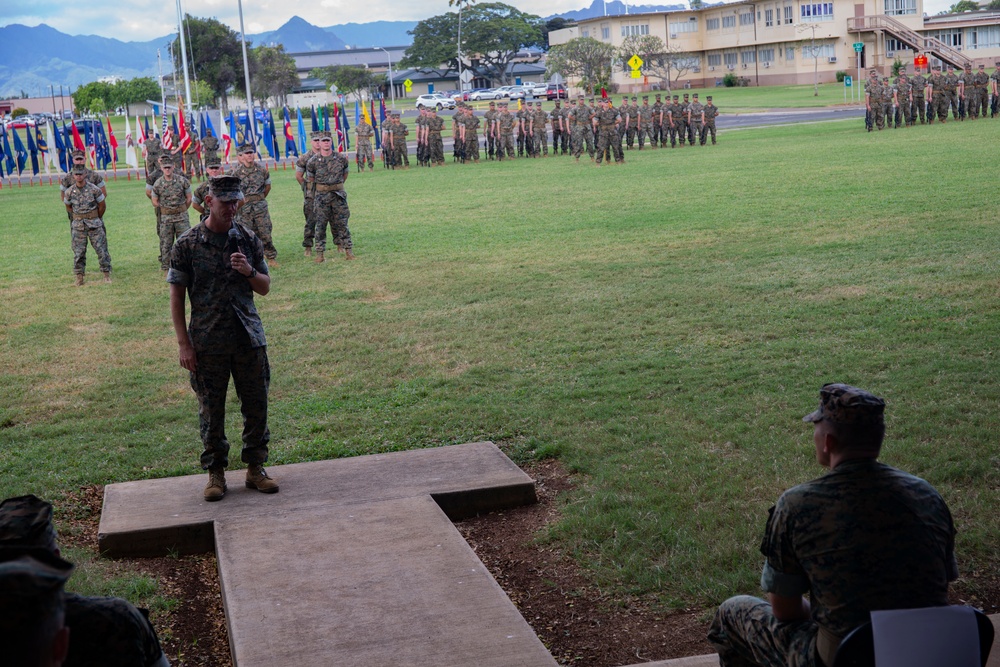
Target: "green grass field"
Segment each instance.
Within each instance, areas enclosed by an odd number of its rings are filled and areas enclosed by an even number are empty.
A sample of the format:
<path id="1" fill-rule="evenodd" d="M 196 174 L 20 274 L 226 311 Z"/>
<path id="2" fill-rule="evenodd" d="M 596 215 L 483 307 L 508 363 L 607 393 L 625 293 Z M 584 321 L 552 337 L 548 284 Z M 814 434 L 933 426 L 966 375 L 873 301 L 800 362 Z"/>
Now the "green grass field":
<path id="1" fill-rule="evenodd" d="M 577 489 L 566 497 L 561 521 L 540 538 L 570 551 L 610 593 L 652 598 L 664 606 L 709 606 L 732 594 L 757 591 L 760 535 L 768 507 L 785 488 L 821 474 L 813 460 L 811 430 L 800 418 L 815 407 L 820 385 L 831 380 L 861 385 L 888 399 L 886 461 L 929 479 L 944 494 L 957 520 L 963 591 L 969 596 L 1000 567 L 1000 457 L 997 446 L 1000 243 L 989 181 L 983 182 L 1000 124 L 982 121 L 868 134 L 856 121 L 721 133 L 719 146 L 627 154 L 627 165 L 598 168 L 566 158 L 355 174 L 348 180 L 357 261 L 314 264 L 301 257 L 301 196 L 290 171 L 276 171 L 270 203 L 280 261 L 270 295 L 257 299 L 269 338 L 272 369 L 272 464 L 278 464 L 493 439 L 516 460 L 554 456 L 579 475 Z M 195 400 L 177 358 L 150 207 L 139 183 L 109 182 L 108 232 L 116 282 L 73 289 L 68 227 L 55 187 L 0 190 L 0 295 L 0 497 L 31 492 L 56 501 L 78 486 L 197 473 L 199 448 Z M 228 434 L 237 441 L 236 403 Z"/>

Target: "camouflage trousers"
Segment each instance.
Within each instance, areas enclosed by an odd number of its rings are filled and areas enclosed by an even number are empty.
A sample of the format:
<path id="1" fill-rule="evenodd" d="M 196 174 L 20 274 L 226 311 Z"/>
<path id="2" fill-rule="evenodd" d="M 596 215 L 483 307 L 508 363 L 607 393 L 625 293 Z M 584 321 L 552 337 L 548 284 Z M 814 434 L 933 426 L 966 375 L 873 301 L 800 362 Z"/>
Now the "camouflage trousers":
<path id="1" fill-rule="evenodd" d="M 945 91 L 945 98 L 948 104 L 945 111 L 946 117 L 948 109 L 951 109 L 954 121 L 959 119 L 959 99 L 956 91 Z"/>
<path id="2" fill-rule="evenodd" d="M 248 339 L 245 344 L 236 344 L 234 352 L 227 354 L 198 354 L 196 371 L 191 373 L 191 385 L 198 397 L 200 434 L 204 446 L 200 464 L 204 470 L 214 466 L 228 467 L 228 454 L 230 446 L 225 434 L 225 414 L 226 398 L 230 377 L 240 401 L 243 423 L 241 460 L 246 464 L 267 462 L 270 436 L 267 419 L 270 370 L 266 347 L 250 348 Z"/>
<path id="3" fill-rule="evenodd" d="M 557 129 L 553 129 L 553 138 L 552 143 L 553 155 L 556 155 L 559 151 L 561 144 L 561 149 L 564 156 L 567 152 L 567 137 L 565 132 Z"/>
<path id="4" fill-rule="evenodd" d="M 315 234 L 314 196 L 305 196 L 303 204 L 304 225 L 303 240 L 303 247 L 308 248 L 312 248 Z"/>
<path id="5" fill-rule="evenodd" d="M 501 132 L 498 142 L 497 151 L 497 157 L 499 161 L 505 158 L 510 159 L 514 158 L 515 154 L 515 144 L 512 130 L 507 132 Z"/>
<path id="6" fill-rule="evenodd" d="M 573 129 L 571 141 L 572 149 L 572 153 L 575 158 L 579 158 L 583 151 L 585 146 L 590 157 L 594 158 L 595 150 L 593 140 L 593 133 L 587 128 L 579 126 Z"/>
<path id="7" fill-rule="evenodd" d="M 175 241 L 190 228 L 189 217 L 186 211 L 184 213 L 176 214 L 163 214 L 161 216 L 158 228 L 160 259 L 161 269 L 165 271 L 169 269 L 170 259 L 172 248 Z"/>
<path id="8" fill-rule="evenodd" d="M 724 601 L 717 611 L 708 633 L 708 640 L 718 653 L 721 667 L 817 667 L 816 650 L 817 625 L 811 621 L 782 623 L 775 619 L 770 604 L 758 598 L 749 596 L 737 596 Z"/>
<path id="9" fill-rule="evenodd" d="M 317 192 L 314 198 L 315 232 L 315 247 L 317 251 L 325 251 L 326 246 L 327 226 L 329 224 L 334 243 L 339 248 L 345 250 L 351 250 L 353 246 L 348 224 L 350 215 L 346 192 L 341 191 L 323 193 Z"/>
<path id="10" fill-rule="evenodd" d="M 71 245 L 74 256 L 74 274 L 85 274 L 87 245 L 88 241 L 93 246 L 98 258 L 101 271 L 111 272 L 111 258 L 108 250 L 105 226 L 100 217 L 92 219 L 74 219 L 71 224 Z"/>
<path id="11" fill-rule="evenodd" d="M 625 137 L 627 146 L 630 150 L 634 145 L 637 132 L 634 125 L 630 124 L 625 131 Z"/>
<path id="12" fill-rule="evenodd" d="M 681 146 L 684 146 L 688 136 L 688 123 L 684 120 L 675 123 L 675 131 Z"/>
<path id="13" fill-rule="evenodd" d="M 357 150 L 357 160 L 363 169 L 366 162 L 369 168 L 373 168 L 374 162 L 374 152 L 372 146 L 371 141 L 367 139 L 359 139 L 356 150 Z"/>
<path id="14" fill-rule="evenodd" d="M 272 239 L 272 222 L 270 218 L 268 206 L 265 200 L 248 203 L 239 209 L 235 217 L 235 221 L 253 231 L 260 239 L 264 248 L 264 254 L 267 259 L 276 259 L 277 252 Z"/>
<path id="15" fill-rule="evenodd" d="M 914 95 L 911 105 L 910 114 L 911 121 L 915 123 L 918 116 L 922 124 L 925 123 L 926 103 L 923 95 L 918 96 Z"/>
<path id="16" fill-rule="evenodd" d="M 547 133 L 543 130 L 534 132 L 532 141 L 533 155 L 536 157 L 540 155 L 548 156 L 548 148 Z"/>
<path id="17" fill-rule="evenodd" d="M 405 137 L 393 142 L 393 154 L 396 166 L 409 166 L 408 151 L 407 145 L 406 144 Z"/>
<path id="18" fill-rule="evenodd" d="M 711 135 L 711 142 L 714 146 L 716 143 L 716 129 L 715 120 L 713 119 L 705 122 L 702 126 L 700 136 L 700 141 L 701 145 L 705 145 L 709 134 Z"/>
<path id="19" fill-rule="evenodd" d="M 947 118 L 949 103 L 948 97 L 943 92 L 939 94 L 936 90 L 932 99 L 932 108 L 939 121 L 944 122 Z"/>
<path id="20" fill-rule="evenodd" d="M 616 162 L 622 162 L 624 159 L 619 141 L 614 127 L 604 128 L 602 127 L 599 132 L 596 159 L 597 163 L 601 164 L 606 152 L 610 150 L 613 154 Z"/>
<path id="21" fill-rule="evenodd" d="M 428 136 L 428 145 L 430 160 L 431 163 L 438 164 L 444 164 L 444 156 L 443 141 L 440 132 L 431 132 Z"/>
<path id="22" fill-rule="evenodd" d="M 486 148 L 487 158 L 490 159 L 494 158 L 497 151 L 497 145 L 498 143 L 496 137 L 487 130 L 486 141 Z"/>
<path id="23" fill-rule="evenodd" d="M 478 161 L 480 157 L 479 150 L 478 135 L 474 132 L 469 132 L 466 138 L 464 150 L 466 160 L 471 160 Z"/>
<path id="24" fill-rule="evenodd" d="M 885 123 L 885 108 L 883 104 L 879 103 L 873 103 L 871 107 L 872 112 L 873 124 L 878 130 L 884 129 Z"/>
<path id="25" fill-rule="evenodd" d="M 696 141 L 700 140 L 702 133 L 702 122 L 699 120 L 693 120 L 689 125 L 689 143 L 694 145 Z"/>

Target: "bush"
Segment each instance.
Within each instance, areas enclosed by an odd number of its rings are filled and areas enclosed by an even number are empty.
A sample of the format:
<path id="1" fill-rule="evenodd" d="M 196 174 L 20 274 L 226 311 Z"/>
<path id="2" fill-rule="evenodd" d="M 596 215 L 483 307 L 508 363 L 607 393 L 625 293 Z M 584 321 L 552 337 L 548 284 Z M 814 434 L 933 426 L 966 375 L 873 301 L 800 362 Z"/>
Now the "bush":
<path id="1" fill-rule="evenodd" d="M 901 60 L 897 57 L 894 61 L 892 67 L 892 77 L 898 77 L 900 72 L 905 66 Z"/>
<path id="2" fill-rule="evenodd" d="M 722 80 L 725 87 L 735 87 L 739 85 L 738 77 L 732 72 L 728 72 L 730 73 L 725 74 Z"/>
<path id="3" fill-rule="evenodd" d="M 11 115 L 12 118 L 17 118 L 23 116 L 28 116 L 29 114 L 27 109 L 21 107 L 17 107 L 12 110 Z"/>
<path id="4" fill-rule="evenodd" d="M 839 83 L 843 83 L 846 75 L 847 75 L 845 71 L 841 70 L 840 70 L 836 72 L 836 81 Z"/>

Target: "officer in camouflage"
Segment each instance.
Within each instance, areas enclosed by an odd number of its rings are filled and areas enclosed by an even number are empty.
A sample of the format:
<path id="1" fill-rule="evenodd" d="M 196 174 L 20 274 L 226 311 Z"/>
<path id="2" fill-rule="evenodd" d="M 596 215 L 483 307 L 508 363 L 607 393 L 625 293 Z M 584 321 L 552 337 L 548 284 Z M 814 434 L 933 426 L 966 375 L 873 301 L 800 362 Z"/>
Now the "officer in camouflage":
<path id="1" fill-rule="evenodd" d="M 206 200 L 210 216 L 179 238 L 172 251 L 167 281 L 170 286 L 170 313 L 178 345 L 180 366 L 190 372 L 191 385 L 198 398 L 200 433 L 203 445 L 201 465 L 210 475 L 202 497 L 207 501 L 221 501 L 227 490 L 225 470 L 228 466 L 230 444 L 225 435 L 226 394 L 231 376 L 241 407 L 243 424 L 241 460 L 248 465 L 244 486 L 266 493 L 278 493 L 279 485 L 262 467 L 268 458 L 269 430 L 267 416 L 270 372 L 264 331 L 252 294 L 266 295 L 272 287 L 262 242 L 251 230 L 235 221 L 236 210 L 243 197 L 238 176 L 222 176 L 212 180 Z M 186 323 L 186 298 L 191 301 L 190 322 Z"/>
<path id="2" fill-rule="evenodd" d="M 194 191 L 192 195 L 192 208 L 199 212 L 200 221 L 204 221 L 209 214 L 205 199 L 209 191 L 210 183 L 210 179 L 223 175 L 222 164 L 217 154 L 213 157 L 207 157 L 205 161 L 208 178 L 200 183 Z"/>
<path id="3" fill-rule="evenodd" d="M 884 435 L 884 401 L 864 390 L 844 384 L 827 384 L 821 389 L 819 408 L 802 419 L 813 424 L 816 460 L 831 471 L 824 476 L 787 490 L 770 511 L 761 548 L 765 561 L 760 583 L 769 601 L 747 596 L 732 597 L 719 607 L 707 638 L 717 650 L 722 667 L 772 666 L 809 667 L 830 665 L 841 640 L 854 628 L 868 621 L 870 610 L 914 608 L 948 605 L 948 584 L 959 576 L 954 552 L 955 530 L 948 506 L 928 482 L 877 461 Z"/>
<path id="4" fill-rule="evenodd" d="M 138 667 L 169 667 L 169 663 L 162 650 L 146 610 L 138 609 L 126 600 L 112 597 L 87 597 L 72 593 L 64 593 L 65 626 L 70 629 L 68 649 L 63 664 L 67 666 Z M 9 562 L 29 553 L 45 562 L 55 564 L 60 561 L 66 566 L 73 567 L 62 560 L 52 519 L 52 504 L 31 495 L 5 499 L 0 505 L 0 561 Z M 9 642 L 4 642 L 4 658 L 14 664 L 28 664 L 11 655 Z M 9 621 L 9 617 L 0 611 L 0 616 Z"/>
<path id="5" fill-rule="evenodd" d="M 303 192 L 303 201 L 304 229 L 303 244 L 305 257 L 311 257 L 314 240 L 314 230 L 315 226 L 313 193 L 307 186 L 305 179 L 305 170 L 309 159 L 319 151 L 320 145 L 321 132 L 315 131 L 310 134 L 311 146 L 310 150 L 298 157 L 296 161 L 295 176 Z"/>
<path id="6" fill-rule="evenodd" d="M 95 171 L 86 168 L 86 159 L 84 151 L 76 149 L 72 153 L 72 167 L 79 165 L 84 166 L 86 170 L 85 180 L 95 185 L 100 188 L 105 197 L 107 197 L 106 183 L 103 177 Z M 65 191 L 71 187 L 74 183 L 72 171 L 60 178 L 60 200 L 64 200 Z M 72 215 L 68 218 L 72 221 Z"/>
<path id="7" fill-rule="evenodd" d="M 64 192 L 64 203 L 71 218 L 71 240 L 74 257 L 75 286 L 81 286 L 85 284 L 86 253 L 88 241 L 92 244 L 97 255 L 105 283 L 111 283 L 111 258 L 107 245 L 106 232 L 103 219 L 106 209 L 105 197 L 100 188 L 85 179 L 87 170 L 83 165 L 77 165 L 72 168 L 73 185 Z"/>
<path id="8" fill-rule="evenodd" d="M 169 260 L 171 249 L 175 241 L 191 227 L 187 211 L 191 205 L 193 198 L 190 181 L 182 175 L 176 173 L 176 165 L 171 155 L 161 155 L 159 162 L 163 174 L 154 184 L 151 189 L 151 197 L 152 205 L 160 210 L 160 219 L 158 230 L 160 245 L 160 261 L 162 270 L 167 271 L 169 267 Z"/>
<path id="9" fill-rule="evenodd" d="M 374 171 L 374 153 L 372 144 L 372 140 L 374 136 L 374 128 L 362 117 L 355 129 L 356 133 L 356 152 L 359 169 L 363 170 L 366 162 L 370 171 Z"/>
<path id="10" fill-rule="evenodd" d="M 272 224 L 266 199 L 271 189 L 271 182 L 268 170 L 255 160 L 256 147 L 252 143 L 241 145 L 238 155 L 238 165 L 230 174 L 240 178 L 244 199 L 239 207 L 236 220 L 240 224 L 252 230 L 263 243 L 265 256 L 270 267 L 277 268 L 277 252 L 272 240 Z"/>
<path id="11" fill-rule="evenodd" d="M 429 159 L 432 166 L 445 166 L 442 133 L 444 129 L 444 120 L 437 115 L 436 109 L 432 108 L 429 110 L 430 116 L 426 122 L 427 148 L 429 155 Z"/>
<path id="12" fill-rule="evenodd" d="M 315 245 L 317 263 L 323 263 L 326 241 L 326 231 L 328 223 L 337 249 L 345 253 L 347 261 L 354 259 L 352 240 L 348 225 L 350 214 L 344 185 L 350 173 L 349 164 L 346 157 L 333 149 L 330 132 L 322 132 L 319 152 L 310 159 L 306 166 L 306 184 L 314 193 Z"/>
<path id="13" fill-rule="evenodd" d="M 63 665 L 68 652 L 70 631 L 65 622 L 64 586 L 74 570 L 72 564 L 60 559 L 37 554 L 24 555 L 0 561 L 0 631 L 0 640 L 4 653 L 4 664 L 31 667 L 47 667 Z"/>
<path id="14" fill-rule="evenodd" d="M 202 140 L 203 156 L 206 166 L 211 158 L 218 160 L 219 142 L 218 138 L 214 136 L 214 134 L 211 128 L 207 128 L 205 137 Z"/>
<path id="15" fill-rule="evenodd" d="M 514 133 L 517 122 L 516 116 L 509 111 L 508 103 L 502 102 L 500 105 L 500 110 L 497 117 L 496 124 L 498 135 L 497 156 L 497 160 L 509 159 L 513 159 L 515 155 L 514 140 Z"/>

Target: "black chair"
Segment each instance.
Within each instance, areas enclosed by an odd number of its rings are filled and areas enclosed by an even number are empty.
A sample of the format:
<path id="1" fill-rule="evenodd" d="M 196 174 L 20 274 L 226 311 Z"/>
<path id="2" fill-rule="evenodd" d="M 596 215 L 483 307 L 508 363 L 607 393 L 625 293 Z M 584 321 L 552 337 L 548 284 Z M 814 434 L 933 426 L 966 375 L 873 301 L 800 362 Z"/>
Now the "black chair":
<path id="1" fill-rule="evenodd" d="M 836 653 L 832 667 L 875 667 L 874 643 L 872 626 L 871 622 L 866 622 L 850 632 L 841 643 Z M 978 610 L 974 610 L 978 628 L 981 667 L 985 667 L 994 641 L 994 627 L 988 616 Z"/>

